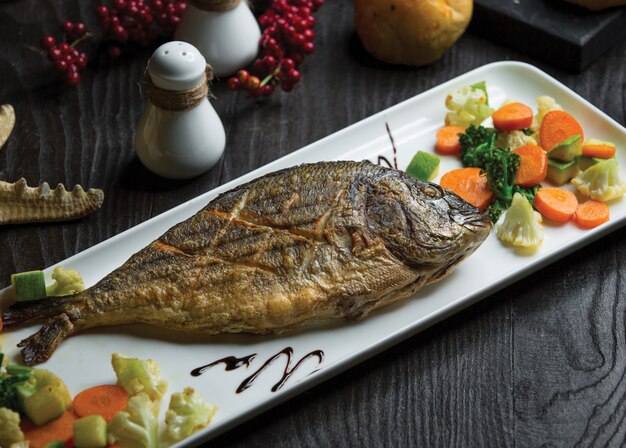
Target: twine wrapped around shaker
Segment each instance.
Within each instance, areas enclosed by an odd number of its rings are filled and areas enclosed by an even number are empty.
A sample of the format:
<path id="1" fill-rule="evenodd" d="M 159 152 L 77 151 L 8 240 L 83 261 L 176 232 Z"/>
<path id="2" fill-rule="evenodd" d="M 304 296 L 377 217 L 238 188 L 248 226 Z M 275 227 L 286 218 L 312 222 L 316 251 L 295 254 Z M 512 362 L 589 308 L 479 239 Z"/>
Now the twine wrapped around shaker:
<path id="1" fill-rule="evenodd" d="M 190 0 L 190 3 L 199 9 L 206 11 L 219 12 L 223 12 L 231 10 L 237 7 L 242 0 Z"/>
<path id="2" fill-rule="evenodd" d="M 184 90 L 175 91 L 163 89 L 155 85 L 147 72 L 145 75 L 144 84 L 144 90 L 152 104 L 164 110 L 179 111 L 186 110 L 194 107 L 206 98 L 210 91 L 210 83 L 213 78 L 213 71 L 211 66 L 207 63 L 205 72 L 197 85 L 191 88 Z"/>

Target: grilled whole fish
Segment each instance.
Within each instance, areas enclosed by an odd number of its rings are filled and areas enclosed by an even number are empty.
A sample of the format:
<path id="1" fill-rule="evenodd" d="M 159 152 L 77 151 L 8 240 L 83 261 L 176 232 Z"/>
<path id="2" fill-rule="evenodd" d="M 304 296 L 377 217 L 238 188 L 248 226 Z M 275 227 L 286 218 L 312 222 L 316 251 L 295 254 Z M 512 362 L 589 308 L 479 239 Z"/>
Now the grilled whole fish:
<path id="1" fill-rule="evenodd" d="M 40 330 L 20 343 L 25 364 L 32 365 L 47 360 L 61 341 L 70 335 L 88 328 L 120 324 L 141 323 L 177 330 L 212 334 L 245 332 L 250 333 L 280 332 L 309 322 L 332 318 L 360 319 L 375 309 L 411 295 L 420 288 L 449 274 L 455 265 L 475 250 L 489 234 L 491 223 L 486 216 L 454 194 L 434 184 L 418 181 L 402 172 L 363 162 L 324 162 L 300 166 L 272 173 L 220 195 L 194 216 L 172 228 L 94 286 L 73 296 L 16 304 L 5 311 L 2 323 L 8 329 L 43 318 L 49 319 Z"/>

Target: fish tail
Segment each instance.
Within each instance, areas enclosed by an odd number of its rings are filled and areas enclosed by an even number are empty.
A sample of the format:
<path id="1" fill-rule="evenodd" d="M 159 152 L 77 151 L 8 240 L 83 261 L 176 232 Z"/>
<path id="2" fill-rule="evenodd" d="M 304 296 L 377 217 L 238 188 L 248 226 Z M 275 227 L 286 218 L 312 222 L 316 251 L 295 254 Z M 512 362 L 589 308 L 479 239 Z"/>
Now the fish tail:
<path id="1" fill-rule="evenodd" d="M 67 314 L 62 314 L 52 318 L 36 333 L 21 341 L 17 346 L 21 348 L 24 364 L 30 366 L 38 364 L 48 360 L 57 347 L 63 340 L 74 332 L 74 326 Z"/>
<path id="2" fill-rule="evenodd" d="M 8 330 L 21 327 L 42 319 L 53 317 L 64 313 L 67 305 L 78 301 L 80 294 L 74 294 L 76 295 L 57 297 L 48 297 L 44 299 L 31 301 L 17 302 L 2 313 L 2 327 Z"/>

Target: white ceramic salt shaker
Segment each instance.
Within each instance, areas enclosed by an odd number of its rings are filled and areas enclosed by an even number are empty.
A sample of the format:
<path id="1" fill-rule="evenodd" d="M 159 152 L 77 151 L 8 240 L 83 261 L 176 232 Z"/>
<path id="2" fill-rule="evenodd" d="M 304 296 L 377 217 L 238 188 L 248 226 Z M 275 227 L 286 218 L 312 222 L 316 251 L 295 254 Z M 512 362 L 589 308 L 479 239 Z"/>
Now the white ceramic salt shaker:
<path id="1" fill-rule="evenodd" d="M 221 77 L 233 74 L 238 70 L 247 66 L 256 58 L 261 34 L 259 26 L 247 3 L 241 0 L 190 0 L 186 10 L 175 32 L 175 39 L 188 42 L 196 46 L 212 67 L 216 76 Z"/>
<path id="2" fill-rule="evenodd" d="M 202 83 L 206 83 L 205 71 L 207 67 L 205 59 L 195 47 L 185 42 L 173 41 L 162 45 L 154 52 L 148 63 L 147 73 L 154 88 L 147 90 L 149 101 L 138 125 L 135 138 L 136 151 L 140 160 L 149 170 L 163 177 L 174 179 L 188 179 L 199 175 L 213 167 L 223 154 L 225 143 L 225 133 L 221 120 L 206 96 L 207 89 L 201 92 Z M 196 97 L 188 109 L 176 104 L 181 100 L 180 95 L 187 95 L 186 100 L 195 93 Z M 165 96 L 165 102 L 161 97 Z"/>

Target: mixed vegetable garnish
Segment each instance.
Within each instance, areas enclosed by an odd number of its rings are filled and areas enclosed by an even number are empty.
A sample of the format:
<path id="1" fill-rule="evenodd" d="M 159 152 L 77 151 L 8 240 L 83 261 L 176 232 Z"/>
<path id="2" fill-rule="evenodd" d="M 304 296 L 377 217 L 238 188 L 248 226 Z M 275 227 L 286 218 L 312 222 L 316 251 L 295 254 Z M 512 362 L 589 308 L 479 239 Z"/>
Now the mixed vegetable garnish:
<path id="1" fill-rule="evenodd" d="M 543 96 L 537 98 L 537 114 L 528 106 L 519 102 L 507 101 L 496 111 L 490 107 L 485 82 L 462 88 L 448 95 L 445 102 L 448 112 L 445 117 L 445 125 L 437 132 L 435 150 L 439 155 L 459 157 L 464 167 L 444 173 L 440 180 L 440 185 L 453 191 L 488 215 L 495 225 L 496 234 L 501 241 L 516 247 L 537 248 L 543 240 L 543 218 L 559 224 L 572 220 L 580 227 L 586 229 L 597 227 L 609 220 L 609 209 L 606 203 L 624 195 L 626 185 L 617 162 L 615 144 L 595 138 L 587 139 L 579 122 L 559 105 L 554 98 Z M 437 173 L 431 168 L 439 165 L 438 161 L 428 160 L 428 164 L 420 163 L 427 159 L 418 153 L 407 169 L 408 173 L 422 180 L 433 180 Z M 576 193 L 562 187 L 569 183 L 576 188 Z M 490 116 L 493 127 L 483 124 Z"/>
<path id="2" fill-rule="evenodd" d="M 78 271 L 60 266 L 54 268 L 51 277 L 53 281 L 50 285 L 46 285 L 45 275 L 43 271 L 39 270 L 18 273 L 11 275 L 11 285 L 16 301 L 38 300 L 48 297 L 58 297 L 77 293 L 86 289 L 81 275 Z"/>
<path id="3" fill-rule="evenodd" d="M 215 406 L 205 403 L 204 398 L 192 388 L 171 395 L 169 406 L 165 414 L 165 424 L 160 426 L 158 419 L 161 401 L 167 389 L 167 382 L 161 379 L 159 366 L 152 359 L 127 358 L 115 353 L 112 358 L 112 365 L 117 377 L 117 383 L 92 387 L 77 394 L 73 400 L 64 382 L 58 377 L 47 370 L 8 364 L 5 358 L 0 352 L 0 448 L 103 448 L 107 447 L 126 448 L 156 448 L 170 446 L 207 426 L 217 410 Z"/>

